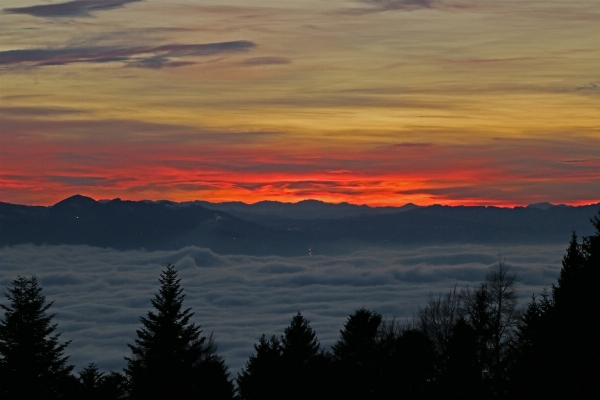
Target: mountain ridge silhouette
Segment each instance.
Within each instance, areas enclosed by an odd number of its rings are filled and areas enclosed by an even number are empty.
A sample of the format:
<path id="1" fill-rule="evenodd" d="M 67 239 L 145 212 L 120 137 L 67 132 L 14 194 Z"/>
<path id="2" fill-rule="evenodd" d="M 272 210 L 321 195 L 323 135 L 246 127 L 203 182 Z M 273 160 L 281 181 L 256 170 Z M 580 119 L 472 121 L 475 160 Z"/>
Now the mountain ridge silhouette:
<path id="1" fill-rule="evenodd" d="M 525 207 L 506 208 L 479 206 L 427 206 L 379 207 L 359 206 L 346 203 L 334 204 L 317 201 L 294 203 L 262 202 L 253 204 L 235 203 L 212 203 L 200 201 L 179 203 L 168 201 L 95 200 L 81 195 L 73 195 L 49 207 L 20 205 L 0 202 L 0 246 L 30 243 L 38 245 L 86 245 L 119 249 L 173 250 L 191 245 L 208 248 L 220 254 L 278 255 L 293 256 L 348 253 L 369 247 L 387 247 L 448 244 L 557 243 L 567 241 L 573 229 L 583 236 L 592 234 L 588 219 L 600 209 L 600 203 L 584 206 L 549 205 L 545 202 Z"/>

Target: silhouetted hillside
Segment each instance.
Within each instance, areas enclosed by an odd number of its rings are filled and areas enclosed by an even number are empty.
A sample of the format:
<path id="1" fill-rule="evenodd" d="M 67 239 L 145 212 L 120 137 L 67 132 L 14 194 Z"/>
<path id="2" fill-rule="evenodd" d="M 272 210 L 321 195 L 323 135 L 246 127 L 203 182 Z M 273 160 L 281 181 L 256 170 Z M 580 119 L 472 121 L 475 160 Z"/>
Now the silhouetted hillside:
<path id="1" fill-rule="evenodd" d="M 240 202 L 235 202 L 213 203 L 202 201 L 196 201 L 195 204 L 200 204 L 206 208 L 223 211 L 247 220 L 263 223 L 270 221 L 274 223 L 281 219 L 338 219 L 350 217 L 391 214 L 418 208 L 419 207 L 411 203 L 405 205 L 401 207 L 370 207 L 366 205 L 357 205 L 346 203 L 333 204 L 315 200 L 306 200 L 296 203 L 285 203 L 273 201 L 263 201 L 252 204 L 247 204 Z"/>
<path id="2" fill-rule="evenodd" d="M 149 250 L 178 248 L 188 245 L 194 245 L 210 248 L 219 253 L 270 254 L 273 247 L 283 254 L 298 254 L 300 250 L 294 251 L 294 234 L 279 231 L 240 219 L 224 212 L 209 210 L 201 206 L 192 204 L 185 207 L 177 207 L 168 202 L 123 201 L 119 199 L 106 202 L 99 202 L 77 194 L 50 207 L 30 207 L 0 203 L 0 216 L 1 220 L 0 243 L 6 245 L 25 243 L 57 245 L 62 244 L 80 244 L 121 249 L 145 248 Z"/>
<path id="3" fill-rule="evenodd" d="M 512 208 L 482 207 L 414 206 L 375 208 L 345 204 L 331 204 L 314 201 L 294 203 L 263 202 L 251 205 L 240 203 L 225 203 L 218 205 L 200 202 L 176 203 L 165 201 L 123 201 L 119 199 L 99 202 L 77 194 L 50 207 L 25 206 L 0 203 L 0 246 L 25 243 L 42 244 L 82 244 L 120 249 L 176 249 L 190 245 L 205 247 L 222 254 L 285 255 L 299 255 L 352 252 L 367 246 L 383 246 L 424 245 L 464 243 L 524 244 L 564 242 L 574 229 L 583 236 L 592 234 L 588 221 L 598 211 L 599 205 L 575 207 L 544 204 Z M 200 204 L 227 210 L 208 209 Z"/>

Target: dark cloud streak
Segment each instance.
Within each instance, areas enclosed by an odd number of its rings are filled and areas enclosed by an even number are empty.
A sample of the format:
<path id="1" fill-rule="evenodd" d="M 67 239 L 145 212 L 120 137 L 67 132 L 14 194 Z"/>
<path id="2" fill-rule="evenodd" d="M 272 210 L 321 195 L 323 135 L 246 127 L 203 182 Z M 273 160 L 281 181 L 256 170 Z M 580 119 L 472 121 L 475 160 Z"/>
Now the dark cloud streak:
<path id="1" fill-rule="evenodd" d="M 437 0 L 362 0 L 363 3 L 369 4 L 373 5 L 382 10 L 398 10 L 403 9 L 426 8 L 431 8 Z"/>
<path id="2" fill-rule="evenodd" d="M 251 66 L 276 65 L 280 65 L 289 64 L 292 62 L 288 59 L 283 57 L 276 57 L 269 56 L 265 57 L 256 57 L 247 59 L 241 62 L 240 65 L 247 66 Z"/>
<path id="3" fill-rule="evenodd" d="M 396 11 L 400 10 L 409 11 L 420 9 L 424 9 L 433 8 L 439 0 L 360 0 L 360 2 L 372 6 L 368 8 L 350 8 L 343 11 L 344 14 L 359 15 L 366 14 L 389 11 Z"/>
<path id="4" fill-rule="evenodd" d="M 109 10 L 122 7 L 129 3 L 138 2 L 143 0 L 75 0 L 73 1 L 54 4 L 40 5 L 25 7 L 3 9 L 3 13 L 8 14 L 25 14 L 40 17 L 86 17 L 91 16 L 90 12 Z"/>
<path id="5" fill-rule="evenodd" d="M 201 44 L 172 44 L 154 47 L 79 47 L 48 49 L 10 50 L 0 52 L 0 66 L 7 66 L 25 64 L 30 64 L 34 66 L 61 65 L 86 62 L 102 63 L 107 62 L 126 62 L 136 66 L 151 66 L 158 67 L 166 65 L 171 62 L 169 58 L 178 57 L 190 57 L 207 56 L 225 53 L 246 51 L 256 46 L 252 41 L 232 41 L 228 42 Z M 180 62 L 179 65 L 188 65 Z"/>
<path id="6" fill-rule="evenodd" d="M 84 111 L 75 109 L 59 107 L 0 107 L 0 115 L 4 116 L 21 117 L 51 117 L 69 115 L 80 114 Z"/>

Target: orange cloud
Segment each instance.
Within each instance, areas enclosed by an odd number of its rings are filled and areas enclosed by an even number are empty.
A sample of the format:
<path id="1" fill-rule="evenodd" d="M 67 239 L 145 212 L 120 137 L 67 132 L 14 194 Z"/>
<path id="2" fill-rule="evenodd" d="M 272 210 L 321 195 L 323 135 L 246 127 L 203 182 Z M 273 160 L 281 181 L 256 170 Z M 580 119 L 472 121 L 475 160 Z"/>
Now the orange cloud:
<path id="1" fill-rule="evenodd" d="M 97 198 L 158 199 L 256 202 L 263 200 L 294 202 L 306 199 L 376 205 L 400 205 L 411 202 L 423 205 L 438 203 L 448 204 L 513 206 L 540 201 L 576 204 L 584 204 L 600 200 L 600 169 L 594 157 L 595 148 L 600 148 L 600 142 L 504 140 L 478 145 L 399 144 L 352 151 L 337 147 L 285 149 L 269 144 L 247 147 L 207 142 L 139 142 L 135 141 L 96 143 L 96 138 L 74 140 L 70 138 L 46 140 L 34 135 L 21 134 L 3 138 L 3 167 L 1 176 L 2 201 L 32 204 L 50 204 L 77 192 Z"/>

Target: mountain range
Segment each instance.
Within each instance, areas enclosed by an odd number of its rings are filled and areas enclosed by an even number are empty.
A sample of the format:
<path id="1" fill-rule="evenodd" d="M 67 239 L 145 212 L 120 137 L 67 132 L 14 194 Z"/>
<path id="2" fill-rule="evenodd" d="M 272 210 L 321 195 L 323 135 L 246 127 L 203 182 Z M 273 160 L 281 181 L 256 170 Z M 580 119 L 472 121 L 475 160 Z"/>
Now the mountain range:
<path id="1" fill-rule="evenodd" d="M 193 245 L 208 248 L 218 254 L 280 255 L 288 256 L 328 254 L 342 254 L 366 248 L 462 244 L 505 244 L 568 243 L 572 230 L 583 236 L 594 234 L 589 219 L 598 213 L 600 203 L 583 206 L 554 205 L 547 203 L 532 204 L 526 207 L 507 208 L 476 206 L 445 206 L 437 205 L 422 207 L 410 204 L 400 207 L 374 207 L 354 205 L 346 203 L 334 204 L 311 200 L 296 203 L 264 202 L 249 204 L 238 202 L 214 203 L 199 201 L 178 203 L 167 201 L 124 201 L 120 199 L 98 201 L 81 195 L 75 195 L 48 207 L 18 205 L 0 202 L 0 246 L 30 243 L 38 245 L 86 245 L 121 249 L 171 250 Z"/>

